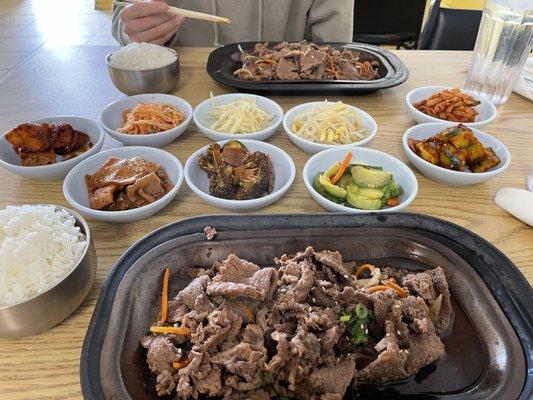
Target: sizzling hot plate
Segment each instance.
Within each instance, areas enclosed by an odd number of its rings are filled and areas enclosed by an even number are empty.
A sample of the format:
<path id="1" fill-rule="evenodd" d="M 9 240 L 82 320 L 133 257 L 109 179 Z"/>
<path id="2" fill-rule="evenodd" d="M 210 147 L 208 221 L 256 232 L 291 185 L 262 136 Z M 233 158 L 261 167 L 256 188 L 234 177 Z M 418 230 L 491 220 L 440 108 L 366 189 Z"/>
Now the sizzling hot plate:
<path id="1" fill-rule="evenodd" d="M 397 56 L 390 52 L 379 47 L 360 43 L 326 43 L 337 49 L 345 49 L 359 51 L 361 60 L 378 61 L 379 79 L 370 81 L 358 80 L 294 80 L 286 81 L 280 80 L 255 82 L 242 79 L 232 73 L 242 66 L 237 57 L 240 52 L 239 45 L 245 52 L 251 51 L 257 42 L 242 42 L 225 45 L 214 50 L 209 56 L 206 68 L 207 72 L 215 81 L 242 91 L 264 93 L 289 95 L 332 94 L 365 94 L 396 86 L 406 81 L 409 75 L 407 68 Z M 270 46 L 274 46 L 278 42 L 270 42 Z"/>
<path id="2" fill-rule="evenodd" d="M 232 253 L 263 266 L 272 265 L 274 257 L 304 249 L 308 244 L 320 249 L 339 250 L 346 261 L 354 260 L 418 270 L 441 265 L 446 273 L 452 295 L 455 318 L 450 332 L 444 338 L 447 356 L 437 364 L 427 366 L 409 379 L 383 386 L 367 385 L 347 393 L 344 399 L 441 399 L 482 400 L 532 399 L 533 392 L 533 291 L 521 273 L 502 253 L 480 237 L 454 224 L 426 216 L 414 214 L 391 213 L 389 214 L 343 215 L 327 214 L 301 215 L 206 216 L 173 223 L 159 229 L 134 244 L 116 263 L 101 291 L 84 343 L 81 360 L 81 382 L 84 397 L 89 400 L 114 399 L 156 400 L 153 378 L 145 363 L 145 350 L 140 347 L 139 341 L 153 321 L 157 319 L 162 270 L 169 266 L 172 272 L 171 291 L 173 295 L 190 283 L 186 268 L 193 266 L 208 266 Z M 205 226 L 215 226 L 219 232 L 214 241 L 206 241 L 203 231 Z"/>

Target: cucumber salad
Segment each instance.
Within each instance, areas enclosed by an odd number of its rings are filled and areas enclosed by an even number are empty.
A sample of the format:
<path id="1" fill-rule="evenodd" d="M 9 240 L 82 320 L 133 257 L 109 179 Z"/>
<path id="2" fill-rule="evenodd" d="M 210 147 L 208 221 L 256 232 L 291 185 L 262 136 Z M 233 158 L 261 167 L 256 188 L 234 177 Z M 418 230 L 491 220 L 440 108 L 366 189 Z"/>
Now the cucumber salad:
<path id="1" fill-rule="evenodd" d="M 378 210 L 388 206 L 397 206 L 399 203 L 399 197 L 403 192 L 402 187 L 395 183 L 392 172 L 384 171 L 382 167 L 362 164 L 358 163 L 351 163 L 352 153 L 347 153 L 342 162 L 337 161 L 330 166 L 326 171 L 318 172 L 315 176 L 313 183 L 314 189 L 321 195 L 329 200 L 338 204 L 342 204 L 346 206 L 366 210 Z"/>

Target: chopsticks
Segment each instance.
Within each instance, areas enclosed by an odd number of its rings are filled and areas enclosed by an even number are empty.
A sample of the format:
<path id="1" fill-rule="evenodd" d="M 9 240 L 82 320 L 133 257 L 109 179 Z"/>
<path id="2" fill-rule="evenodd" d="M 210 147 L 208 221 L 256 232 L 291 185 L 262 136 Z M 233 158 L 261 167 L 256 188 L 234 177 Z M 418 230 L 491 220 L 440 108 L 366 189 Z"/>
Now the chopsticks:
<path id="1" fill-rule="evenodd" d="M 219 23 L 229 24 L 232 22 L 227 18 L 218 16 L 199 12 L 184 9 L 170 6 L 169 7 L 168 13 L 175 15 L 182 15 L 188 18 L 203 20 Z M 114 1 L 114 3 L 119 5 L 141 3 L 145 0 L 122 0 L 120 1 Z"/>

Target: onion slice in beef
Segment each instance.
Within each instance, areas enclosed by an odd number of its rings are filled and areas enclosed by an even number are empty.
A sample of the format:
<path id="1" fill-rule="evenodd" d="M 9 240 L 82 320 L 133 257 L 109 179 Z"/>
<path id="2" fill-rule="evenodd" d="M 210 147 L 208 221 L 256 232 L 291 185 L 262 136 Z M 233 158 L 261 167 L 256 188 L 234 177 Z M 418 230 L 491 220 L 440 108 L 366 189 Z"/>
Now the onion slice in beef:
<path id="1" fill-rule="evenodd" d="M 440 294 L 436 299 L 434 303 L 429 307 L 429 316 L 432 321 L 435 321 L 438 316 L 440 313 L 442 302 L 442 294 Z"/>
<path id="2" fill-rule="evenodd" d="M 371 269 L 370 268 L 371 274 L 371 278 L 367 279 L 358 279 L 356 278 L 356 283 L 358 287 L 362 287 L 367 288 L 372 286 L 377 285 L 380 283 L 382 276 L 380 268 L 373 267 L 375 268 Z M 356 273 L 356 277 L 357 277 L 357 271 Z M 359 267 L 362 268 L 363 266 Z"/>

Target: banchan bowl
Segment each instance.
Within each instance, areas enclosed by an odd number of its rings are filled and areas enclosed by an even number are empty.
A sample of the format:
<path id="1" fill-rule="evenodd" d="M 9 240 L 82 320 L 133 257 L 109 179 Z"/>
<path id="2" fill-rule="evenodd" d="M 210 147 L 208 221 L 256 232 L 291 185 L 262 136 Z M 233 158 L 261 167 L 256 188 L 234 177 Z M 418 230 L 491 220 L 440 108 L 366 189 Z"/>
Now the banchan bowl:
<path id="1" fill-rule="evenodd" d="M 288 190 L 294 181 L 296 170 L 294 162 L 286 152 L 271 144 L 254 140 L 240 140 L 247 148 L 251 152 L 258 151 L 262 152 L 270 156 L 274 171 L 275 177 L 275 182 L 273 191 L 269 194 L 263 197 L 247 200 L 232 200 L 219 198 L 209 194 L 209 180 L 206 173 L 198 166 L 198 157 L 206 153 L 208 146 L 203 147 L 191 155 L 187 161 L 184 168 L 185 178 L 188 185 L 194 193 L 207 203 L 216 207 L 236 212 L 245 212 L 259 209 L 267 206 L 273 203 L 282 197 Z M 217 142 L 222 146 L 226 142 Z"/>
<path id="2" fill-rule="evenodd" d="M 194 121 L 198 128 L 205 136 L 214 141 L 222 141 L 232 139 L 243 139 L 264 140 L 273 135 L 283 120 L 283 110 L 276 102 L 266 97 L 242 93 L 233 93 L 216 96 L 213 99 L 209 98 L 197 105 L 194 111 Z M 220 132 L 212 129 L 208 126 L 211 119 L 209 113 L 213 108 L 213 102 L 218 105 L 224 105 L 243 98 L 249 98 L 257 100 L 257 106 L 275 117 L 269 126 L 261 130 L 250 133 L 236 134 Z"/>
<path id="3" fill-rule="evenodd" d="M 308 154 L 315 154 L 321 151 L 333 148 L 344 148 L 364 146 L 370 142 L 377 135 L 377 123 L 371 115 L 356 107 L 347 104 L 347 106 L 356 112 L 359 116 L 363 125 L 368 132 L 368 136 L 360 141 L 348 144 L 341 145 L 329 144 L 324 144 L 310 141 L 299 136 L 292 130 L 292 124 L 295 117 L 304 112 L 315 107 L 326 104 L 334 105 L 334 102 L 318 101 L 320 102 L 311 102 L 298 105 L 289 110 L 285 115 L 283 119 L 283 127 L 288 137 L 295 145 Z"/>
<path id="4" fill-rule="evenodd" d="M 306 163 L 303 170 L 303 177 L 304 183 L 309 193 L 318 204 L 328 211 L 332 212 L 355 213 L 383 212 L 400 211 L 404 209 L 413 201 L 416 196 L 418 188 L 417 180 L 413 172 L 402 162 L 396 158 L 386 153 L 372 149 L 357 147 L 351 148 L 339 148 L 329 149 L 316 154 L 309 159 Z M 319 172 L 324 171 L 336 161 L 341 161 L 349 150 L 353 155 L 352 162 L 383 167 L 383 170 L 392 172 L 395 183 L 401 185 L 404 191 L 400 198 L 400 203 L 396 206 L 392 207 L 386 206 L 382 209 L 378 210 L 366 210 L 350 207 L 332 202 L 321 195 L 314 189 L 313 182 L 315 175 Z"/>
<path id="5" fill-rule="evenodd" d="M 406 96 L 405 100 L 407 108 L 411 116 L 417 123 L 444 122 L 451 122 L 430 116 L 420 111 L 413 106 L 413 104 L 428 98 L 433 94 L 448 89 L 453 89 L 452 87 L 442 86 L 424 86 L 411 90 Z M 475 122 L 464 124 L 472 127 L 481 128 L 492 122 L 497 117 L 497 109 L 492 103 L 481 96 L 466 89 L 462 89 L 460 90 L 474 97 L 475 99 L 480 101 L 479 105 L 475 107 L 476 111 L 479 113 L 476 117 Z"/>
<path id="6" fill-rule="evenodd" d="M 155 94 L 141 94 L 120 99 L 108 105 L 102 112 L 100 116 L 100 122 L 106 132 L 111 136 L 125 145 L 136 146 L 162 147 L 172 142 L 186 131 L 192 119 L 193 111 L 192 106 L 185 100 L 176 96 L 165 94 L 153 93 Z M 123 111 L 133 108 L 140 103 L 171 104 L 180 112 L 184 115 L 185 119 L 177 126 L 171 129 L 161 132 L 143 135 L 136 135 L 123 133 L 116 131 L 123 125 Z"/>
<path id="7" fill-rule="evenodd" d="M 179 160 L 173 155 L 158 148 L 130 146 L 107 150 L 85 160 L 69 172 L 63 183 L 63 194 L 68 202 L 83 215 L 96 220 L 121 223 L 137 221 L 151 216 L 169 204 L 177 194 L 183 181 L 183 169 Z M 119 211 L 94 210 L 89 207 L 89 200 L 87 187 L 85 181 L 85 176 L 93 174 L 98 169 L 107 161 L 109 157 L 128 158 L 138 157 L 159 163 L 167 174 L 174 186 L 172 190 L 161 198 L 152 203 L 137 208 Z"/>
<path id="8" fill-rule="evenodd" d="M 75 116 L 55 116 L 32 121 L 31 123 L 67 123 L 73 126 L 73 128 L 86 134 L 91 138 L 93 145 L 89 150 L 71 159 L 55 163 L 55 164 L 39 166 L 22 166 L 20 162 L 20 158 L 11 145 L 6 139 L 7 132 L 0 137 L 0 166 L 11 172 L 27 178 L 41 180 L 57 179 L 65 177 L 72 168 L 77 164 L 100 151 L 104 142 L 105 134 L 97 122 L 86 118 Z"/>
<path id="9" fill-rule="evenodd" d="M 511 160 L 510 153 L 503 143 L 481 130 L 470 127 L 474 134 L 485 147 L 492 147 L 496 154 L 501 160 L 500 164 L 486 172 L 478 173 L 455 171 L 444 168 L 430 163 L 426 161 L 413 152 L 409 146 L 409 139 L 421 140 L 426 139 L 436 134 L 449 127 L 455 124 L 440 122 L 438 123 L 430 123 L 417 125 L 410 128 L 404 133 L 402 140 L 402 144 L 404 152 L 411 163 L 419 170 L 421 174 L 438 183 L 454 186 L 466 186 L 483 182 L 488 180 L 497 176 L 506 170 L 510 164 Z"/>

